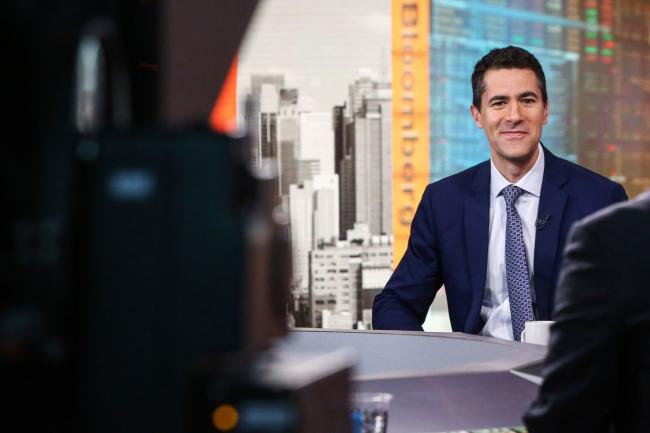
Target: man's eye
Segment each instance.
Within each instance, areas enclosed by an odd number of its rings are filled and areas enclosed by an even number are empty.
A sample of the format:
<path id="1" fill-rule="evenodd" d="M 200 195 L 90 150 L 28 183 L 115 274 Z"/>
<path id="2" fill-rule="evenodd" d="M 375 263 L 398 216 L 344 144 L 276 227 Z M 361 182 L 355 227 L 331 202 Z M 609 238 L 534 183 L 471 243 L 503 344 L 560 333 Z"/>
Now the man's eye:
<path id="1" fill-rule="evenodd" d="M 492 107 L 500 107 L 504 105 L 505 105 L 505 101 L 496 101 L 491 104 Z"/>
<path id="2" fill-rule="evenodd" d="M 525 98 L 527 99 L 523 99 L 522 102 L 527 105 L 530 105 L 535 103 L 537 101 L 533 98 Z"/>

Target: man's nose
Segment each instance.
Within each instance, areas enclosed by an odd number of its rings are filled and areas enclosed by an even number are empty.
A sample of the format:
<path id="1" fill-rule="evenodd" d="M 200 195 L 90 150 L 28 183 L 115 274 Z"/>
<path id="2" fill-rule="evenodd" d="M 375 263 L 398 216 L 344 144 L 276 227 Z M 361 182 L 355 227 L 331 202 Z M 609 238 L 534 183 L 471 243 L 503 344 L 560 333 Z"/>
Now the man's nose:
<path id="1" fill-rule="evenodd" d="M 510 104 L 509 104 L 507 113 L 506 114 L 506 120 L 509 122 L 517 123 L 522 120 L 520 108 L 518 104 L 514 103 Z"/>

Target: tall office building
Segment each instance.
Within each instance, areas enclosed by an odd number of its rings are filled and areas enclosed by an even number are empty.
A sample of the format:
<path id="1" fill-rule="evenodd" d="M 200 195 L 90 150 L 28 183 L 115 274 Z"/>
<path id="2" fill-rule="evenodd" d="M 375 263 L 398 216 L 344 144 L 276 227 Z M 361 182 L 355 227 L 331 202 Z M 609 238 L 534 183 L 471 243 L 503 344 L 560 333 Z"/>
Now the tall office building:
<path id="1" fill-rule="evenodd" d="M 335 160 L 335 171 L 339 178 L 339 189 L 340 207 L 339 212 L 340 230 L 339 239 L 344 240 L 347 229 L 352 229 L 355 221 L 356 211 L 355 201 L 354 156 L 354 124 L 348 112 L 347 105 L 345 102 L 342 106 L 334 106 L 332 115 L 334 138 Z"/>
<path id="2" fill-rule="evenodd" d="M 284 85 L 284 76 L 280 74 L 253 74 L 251 78 L 250 108 L 247 114 L 246 122 L 253 148 L 253 157 L 257 160 L 266 157 L 270 157 L 275 158 L 277 154 L 277 143 L 275 134 L 276 122 L 275 118 L 278 107 L 278 98 L 280 90 Z"/>
<path id="3" fill-rule="evenodd" d="M 280 106 L 278 116 L 278 132 L 280 173 L 279 178 L 280 186 L 279 190 L 281 195 L 287 195 L 291 184 L 300 184 L 320 174 L 335 174 L 334 163 L 334 138 L 331 113 L 309 112 L 303 112 L 299 111 L 297 89 L 281 89 L 280 94 Z"/>
<path id="4" fill-rule="evenodd" d="M 309 267 L 308 258 L 308 253 L 312 249 L 313 231 L 313 191 L 310 181 L 303 184 L 291 184 L 289 187 L 289 204 L 290 230 L 292 250 L 294 284 L 298 295 L 302 295 L 307 292 L 308 286 L 308 271 Z"/>
<path id="5" fill-rule="evenodd" d="M 345 124 L 349 121 L 346 115 L 346 103 L 342 105 L 333 107 L 332 112 L 332 125 L 334 144 L 334 155 L 335 173 L 340 176 L 340 164 L 344 154 L 345 154 L 347 144 L 345 134 Z"/>
<path id="6" fill-rule="evenodd" d="M 313 193 L 313 223 L 314 225 L 312 249 L 319 245 L 336 242 L 339 234 L 339 193 L 338 176 L 334 174 L 328 174 L 326 175 L 315 175 L 312 181 Z"/>
<path id="7" fill-rule="evenodd" d="M 279 149 L 279 192 L 280 196 L 288 196 L 290 192 L 290 185 L 297 183 L 298 176 L 297 155 L 297 150 L 299 138 L 298 89 L 280 89 L 279 110 L 277 118 L 278 125 L 277 129 Z"/>
<path id="8" fill-rule="evenodd" d="M 369 69 L 360 69 L 358 72 L 358 76 L 354 83 L 349 86 L 349 111 L 352 116 L 356 115 L 363 107 L 364 99 L 375 94 L 377 87 L 377 81 L 373 77 L 373 72 Z"/>
<path id="9" fill-rule="evenodd" d="M 356 216 L 355 186 L 354 165 L 354 154 L 345 155 L 341 161 L 341 167 L 339 180 L 340 184 L 340 239 L 345 239 L 346 232 L 353 227 Z M 349 136 L 354 136 L 350 132 Z M 352 128 L 348 128 L 350 131 Z"/>
<path id="10" fill-rule="evenodd" d="M 259 113 L 257 117 L 259 127 L 257 130 L 257 138 L 256 160 L 267 159 L 271 160 L 275 165 L 275 169 L 279 171 L 279 165 L 278 154 L 279 154 L 277 129 L 278 127 L 279 89 L 273 84 L 262 83 L 260 87 L 259 102 Z M 271 192 L 276 199 L 279 195 L 279 184 L 275 183 Z"/>
<path id="11" fill-rule="evenodd" d="M 387 84 L 382 85 L 375 83 L 372 93 L 366 93 L 359 102 L 360 106 L 355 112 L 354 123 L 354 155 L 355 221 L 367 223 L 372 234 L 392 234 L 392 223 L 391 210 L 392 200 L 391 181 L 392 177 L 391 144 L 391 125 L 392 119 L 390 89 Z"/>
<path id="12" fill-rule="evenodd" d="M 300 161 L 310 161 L 313 168 L 312 175 L 321 174 L 335 174 L 334 163 L 334 134 L 332 126 L 332 114 L 329 112 L 301 112 L 299 115 L 299 151 L 297 157 Z M 299 182 L 308 179 L 309 177 L 298 179 Z"/>
<path id="13" fill-rule="evenodd" d="M 380 169 L 379 181 L 381 193 L 380 210 L 379 234 L 386 235 L 393 235 L 392 216 L 392 177 L 393 172 L 392 155 L 392 93 L 390 83 L 380 83 L 378 89 L 376 98 L 369 98 L 367 106 L 374 110 L 376 106 L 376 110 L 381 114 L 381 139 L 379 147 L 380 159 L 379 165 Z"/>
<path id="14" fill-rule="evenodd" d="M 309 252 L 321 244 L 334 241 L 338 236 L 339 229 L 338 222 L 338 177 L 334 174 L 328 175 L 316 175 L 313 179 L 304 181 L 303 183 L 290 185 L 289 202 L 290 229 L 293 258 L 295 284 L 299 294 L 306 292 L 309 284 Z"/>
<path id="15" fill-rule="evenodd" d="M 259 156 L 263 158 L 277 158 L 278 149 L 277 146 L 277 115 L 279 104 L 279 90 L 276 86 L 269 84 L 262 84 L 259 99 L 259 127 L 258 131 L 259 137 Z"/>

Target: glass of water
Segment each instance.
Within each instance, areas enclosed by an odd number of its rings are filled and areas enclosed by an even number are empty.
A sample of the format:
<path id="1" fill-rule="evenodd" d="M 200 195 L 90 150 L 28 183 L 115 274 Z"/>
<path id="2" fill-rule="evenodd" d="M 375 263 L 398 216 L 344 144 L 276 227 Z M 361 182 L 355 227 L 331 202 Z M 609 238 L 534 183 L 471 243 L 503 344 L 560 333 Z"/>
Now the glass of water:
<path id="1" fill-rule="evenodd" d="M 387 433 L 388 412 L 390 402 L 393 398 L 393 395 L 388 393 L 370 393 L 366 392 L 352 394 L 350 399 L 352 414 L 352 433 Z"/>

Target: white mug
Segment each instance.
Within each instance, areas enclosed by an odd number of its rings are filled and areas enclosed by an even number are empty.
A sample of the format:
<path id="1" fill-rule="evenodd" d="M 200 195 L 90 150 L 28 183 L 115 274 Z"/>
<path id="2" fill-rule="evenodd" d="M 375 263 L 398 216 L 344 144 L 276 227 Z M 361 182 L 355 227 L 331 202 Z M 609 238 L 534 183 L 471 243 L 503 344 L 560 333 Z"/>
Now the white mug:
<path id="1" fill-rule="evenodd" d="M 526 321 L 524 329 L 521 334 L 521 342 L 543 345 L 548 345 L 550 338 L 550 331 L 551 325 L 555 322 L 551 321 Z"/>

